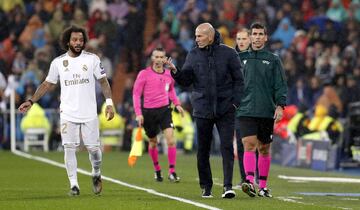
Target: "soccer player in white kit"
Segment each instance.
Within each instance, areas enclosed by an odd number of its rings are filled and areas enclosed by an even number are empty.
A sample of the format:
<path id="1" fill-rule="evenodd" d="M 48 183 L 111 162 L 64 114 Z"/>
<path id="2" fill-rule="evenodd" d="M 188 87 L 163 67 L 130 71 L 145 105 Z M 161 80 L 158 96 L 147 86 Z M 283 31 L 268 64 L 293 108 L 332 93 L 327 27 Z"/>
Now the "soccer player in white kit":
<path id="1" fill-rule="evenodd" d="M 97 116 L 95 89 L 95 79 L 100 82 L 103 94 L 106 99 L 106 115 L 110 121 L 114 116 L 113 103 L 111 97 L 112 96 L 110 86 L 106 77 L 105 71 L 97 55 L 84 51 L 87 40 L 86 31 L 82 28 L 71 26 L 63 31 L 61 42 L 62 47 L 68 52 L 56 58 L 52 61 L 48 75 L 31 98 L 20 105 L 19 111 L 23 113 L 27 112 L 35 102 L 39 100 L 43 95 L 60 81 L 61 93 L 60 117 L 62 144 L 64 147 L 64 159 L 68 176 L 70 183 L 70 190 L 69 195 L 74 196 L 81 194 L 77 178 L 77 169 L 76 148 L 79 146 L 81 138 L 89 153 L 89 157 L 92 167 L 92 174 L 93 190 L 96 195 L 100 194 L 102 187 L 101 174 L 100 169 L 102 158 L 102 153 L 100 147 L 99 132 L 99 128 Z"/>

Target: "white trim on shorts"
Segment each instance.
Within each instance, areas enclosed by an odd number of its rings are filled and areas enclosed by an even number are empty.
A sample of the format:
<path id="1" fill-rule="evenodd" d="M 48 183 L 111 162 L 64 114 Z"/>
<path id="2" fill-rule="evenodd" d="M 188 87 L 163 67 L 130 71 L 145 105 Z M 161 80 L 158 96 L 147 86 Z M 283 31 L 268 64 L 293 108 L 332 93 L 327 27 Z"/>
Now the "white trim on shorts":
<path id="1" fill-rule="evenodd" d="M 60 121 L 60 128 L 62 143 L 62 145 L 68 144 L 72 144 L 79 145 L 80 143 L 80 139 L 82 139 L 84 144 L 84 145 L 93 146 L 100 146 L 99 129 L 99 123 L 97 118 L 91 121 L 83 123 L 79 123 L 71 122 L 61 118 Z"/>

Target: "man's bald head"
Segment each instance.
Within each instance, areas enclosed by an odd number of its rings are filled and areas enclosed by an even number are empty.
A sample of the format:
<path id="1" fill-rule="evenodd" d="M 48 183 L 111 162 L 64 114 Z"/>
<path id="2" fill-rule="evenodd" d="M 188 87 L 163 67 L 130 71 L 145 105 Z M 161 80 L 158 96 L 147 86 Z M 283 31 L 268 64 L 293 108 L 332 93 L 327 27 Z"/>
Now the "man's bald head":
<path id="1" fill-rule="evenodd" d="M 215 34 L 215 30 L 211 24 L 209 23 L 203 23 L 199 25 L 198 25 L 195 32 L 196 42 L 198 44 L 199 48 L 203 48 L 207 46 L 212 44 L 214 41 Z"/>

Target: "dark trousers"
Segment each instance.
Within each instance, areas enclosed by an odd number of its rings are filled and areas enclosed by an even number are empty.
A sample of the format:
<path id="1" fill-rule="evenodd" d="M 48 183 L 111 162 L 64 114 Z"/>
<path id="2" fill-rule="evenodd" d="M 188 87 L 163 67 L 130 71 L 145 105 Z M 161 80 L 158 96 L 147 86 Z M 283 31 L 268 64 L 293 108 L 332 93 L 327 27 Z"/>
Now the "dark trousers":
<path id="1" fill-rule="evenodd" d="M 240 172 L 241 180 L 241 182 L 246 180 L 246 175 L 243 162 L 244 150 L 244 146 L 242 142 L 242 140 L 240 136 L 239 120 L 236 117 L 235 119 L 235 130 L 236 134 L 237 148 L 238 160 Z"/>
<path id="2" fill-rule="evenodd" d="M 200 187 L 203 188 L 211 189 L 213 184 L 210 162 L 209 163 L 211 145 L 213 136 L 212 135 L 212 131 L 215 124 L 219 132 L 220 140 L 220 146 L 222 157 L 224 182 L 224 187 L 232 187 L 233 167 L 234 160 L 233 145 L 234 121 L 234 111 L 232 110 L 222 116 L 214 119 L 195 118 L 195 122 L 197 127 L 198 151 L 197 152 L 197 163 L 199 178 Z"/>

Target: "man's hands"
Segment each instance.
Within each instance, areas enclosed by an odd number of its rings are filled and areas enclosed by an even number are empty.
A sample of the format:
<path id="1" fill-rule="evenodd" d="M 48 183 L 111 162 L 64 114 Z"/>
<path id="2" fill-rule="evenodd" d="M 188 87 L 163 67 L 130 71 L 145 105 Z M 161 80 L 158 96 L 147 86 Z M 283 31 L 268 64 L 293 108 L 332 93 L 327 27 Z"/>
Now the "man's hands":
<path id="1" fill-rule="evenodd" d="M 136 120 L 138 124 L 138 127 L 142 127 L 142 126 L 144 122 L 144 120 L 143 115 L 138 115 L 137 117 L 136 115 Z"/>
<path id="2" fill-rule="evenodd" d="M 276 123 L 280 121 L 282 119 L 283 115 L 283 108 L 281 106 L 277 106 L 275 112 L 274 116 L 275 122 Z"/>
<path id="3" fill-rule="evenodd" d="M 170 70 L 174 73 L 176 73 L 177 70 L 175 66 L 172 62 L 172 58 L 170 57 L 168 57 L 164 63 L 166 65 L 167 65 Z"/>
<path id="4" fill-rule="evenodd" d="M 183 108 L 179 105 L 176 105 L 175 107 L 181 115 L 181 117 L 184 117 L 184 112 Z"/>
<path id="5" fill-rule="evenodd" d="M 112 105 L 108 105 L 106 106 L 105 115 L 107 119 L 107 121 L 111 121 L 109 120 L 113 119 L 114 115 L 114 109 Z"/>
<path id="6" fill-rule="evenodd" d="M 25 113 L 31 108 L 32 104 L 30 101 L 26 101 L 24 102 L 20 105 L 18 109 L 21 113 Z"/>

